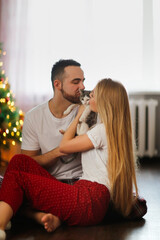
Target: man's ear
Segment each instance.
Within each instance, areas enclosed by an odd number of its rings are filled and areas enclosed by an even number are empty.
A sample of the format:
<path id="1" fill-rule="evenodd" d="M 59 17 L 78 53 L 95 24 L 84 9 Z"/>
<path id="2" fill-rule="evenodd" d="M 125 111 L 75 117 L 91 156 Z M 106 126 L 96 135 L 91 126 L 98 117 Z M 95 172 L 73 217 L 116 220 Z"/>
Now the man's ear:
<path id="1" fill-rule="evenodd" d="M 62 85 L 61 81 L 57 79 L 58 80 L 54 80 L 54 88 L 60 90 L 61 90 Z"/>

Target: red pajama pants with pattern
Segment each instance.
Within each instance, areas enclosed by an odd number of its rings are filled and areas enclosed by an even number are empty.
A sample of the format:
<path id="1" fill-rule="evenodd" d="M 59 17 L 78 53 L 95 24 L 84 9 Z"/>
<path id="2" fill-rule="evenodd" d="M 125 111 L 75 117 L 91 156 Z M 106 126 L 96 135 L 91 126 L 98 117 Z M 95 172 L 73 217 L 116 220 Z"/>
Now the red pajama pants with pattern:
<path id="1" fill-rule="evenodd" d="M 81 225 L 81 226 L 98 224 L 102 221 L 107 211 L 109 203 L 110 197 L 108 189 L 103 185 L 95 182 L 91 182 L 86 180 L 79 180 L 73 185 L 66 184 L 59 181 L 52 176 L 32 158 L 22 154 L 14 156 L 11 160 L 6 171 L 0 191 L 0 200 L 4 201 L 10 205 L 13 210 L 14 215 L 22 204 L 24 198 L 27 198 L 32 208 L 48 213 L 51 213 L 59 217 L 61 221 L 65 221 L 69 225 Z"/>

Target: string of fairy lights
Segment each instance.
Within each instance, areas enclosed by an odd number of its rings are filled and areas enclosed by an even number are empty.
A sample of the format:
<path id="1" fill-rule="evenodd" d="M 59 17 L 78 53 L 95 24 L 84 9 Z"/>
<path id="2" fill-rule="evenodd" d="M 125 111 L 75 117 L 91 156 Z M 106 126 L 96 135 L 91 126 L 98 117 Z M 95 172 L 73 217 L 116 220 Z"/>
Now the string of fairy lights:
<path id="1" fill-rule="evenodd" d="M 2 58 L 6 55 L 6 51 L 3 51 L 1 45 L 0 46 L 0 143 L 1 147 L 8 147 L 10 140 L 12 145 L 16 145 L 16 142 L 22 142 L 22 130 L 24 118 L 24 113 L 15 106 L 15 102 L 14 97 L 12 90 L 10 90 L 10 86 L 8 82 L 8 77 L 5 76 L 5 71 L 3 68 L 3 63 Z"/>

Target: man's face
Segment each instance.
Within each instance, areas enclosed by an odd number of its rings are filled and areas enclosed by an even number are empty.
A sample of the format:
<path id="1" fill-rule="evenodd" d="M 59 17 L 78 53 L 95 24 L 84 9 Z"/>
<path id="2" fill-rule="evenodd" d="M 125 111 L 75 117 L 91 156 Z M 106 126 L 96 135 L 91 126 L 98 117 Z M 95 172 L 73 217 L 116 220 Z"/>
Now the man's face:
<path id="1" fill-rule="evenodd" d="M 62 84 L 61 89 L 62 94 L 65 99 L 72 103 L 79 103 L 80 101 L 80 90 L 84 90 L 84 74 L 81 68 L 77 66 L 69 66 L 65 68 L 65 71 Z"/>

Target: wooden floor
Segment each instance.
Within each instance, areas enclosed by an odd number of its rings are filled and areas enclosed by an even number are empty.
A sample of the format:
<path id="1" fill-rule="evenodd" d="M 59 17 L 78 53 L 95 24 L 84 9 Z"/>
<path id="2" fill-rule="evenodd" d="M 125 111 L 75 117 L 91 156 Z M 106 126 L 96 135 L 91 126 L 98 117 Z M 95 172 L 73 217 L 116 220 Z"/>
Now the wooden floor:
<path id="1" fill-rule="evenodd" d="M 148 209 L 148 213 L 144 217 L 144 218 L 138 221 L 109 221 L 103 223 L 97 226 L 87 227 L 71 227 L 63 226 L 58 229 L 53 233 L 47 233 L 40 225 L 36 224 L 32 221 L 24 218 L 18 218 L 13 221 L 11 230 L 7 231 L 7 240 L 160 240 L 160 159 L 142 159 L 140 169 L 138 175 L 138 182 L 140 193 L 147 201 Z M 6 168 L 0 167 L 0 173 L 4 172 Z"/>

